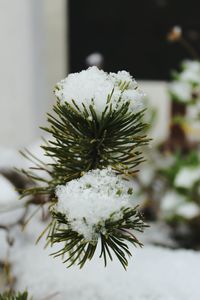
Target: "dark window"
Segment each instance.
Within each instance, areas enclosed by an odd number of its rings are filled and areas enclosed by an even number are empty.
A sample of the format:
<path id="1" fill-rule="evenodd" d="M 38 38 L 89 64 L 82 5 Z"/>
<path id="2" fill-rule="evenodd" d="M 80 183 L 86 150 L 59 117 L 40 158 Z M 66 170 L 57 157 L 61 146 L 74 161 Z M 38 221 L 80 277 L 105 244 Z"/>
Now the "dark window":
<path id="1" fill-rule="evenodd" d="M 86 58 L 89 55 L 96 52 L 100 53 L 104 58 L 104 69 L 107 71 L 115 71 L 124 69 L 130 71 L 136 78 L 143 79 L 167 79 L 171 70 L 177 67 L 179 63 L 182 59 L 191 57 L 188 53 L 180 44 L 170 43 L 166 41 L 166 34 L 171 27 L 175 25 L 180 25 L 183 29 L 184 35 L 196 49 L 200 51 L 200 19 L 199 15 L 200 9 L 200 0 L 192 0 L 188 1 L 180 0 L 95 0 L 69 0 L 70 34 L 70 72 L 79 71 L 87 67 Z"/>

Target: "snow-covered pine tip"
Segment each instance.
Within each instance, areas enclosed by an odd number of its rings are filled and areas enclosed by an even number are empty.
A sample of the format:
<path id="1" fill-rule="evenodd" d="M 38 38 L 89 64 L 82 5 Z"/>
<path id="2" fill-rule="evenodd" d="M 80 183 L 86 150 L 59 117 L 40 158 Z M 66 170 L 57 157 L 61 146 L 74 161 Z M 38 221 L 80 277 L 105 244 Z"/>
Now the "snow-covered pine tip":
<path id="1" fill-rule="evenodd" d="M 83 105 L 88 109 L 92 105 L 98 117 L 100 117 L 108 103 L 112 103 L 112 108 L 116 109 L 125 103 L 129 103 L 129 109 L 133 112 L 137 112 L 145 107 L 143 102 L 145 95 L 138 87 L 137 83 L 128 72 L 124 71 L 120 71 L 117 73 L 107 73 L 102 70 L 100 70 L 96 67 L 91 67 L 86 70 L 84 70 L 79 73 L 73 73 L 68 75 L 68 77 L 60 81 L 56 86 L 55 90 L 55 94 L 58 99 L 63 106 L 65 103 L 72 104 L 74 100 L 80 110 L 83 110 Z"/>
<path id="2" fill-rule="evenodd" d="M 126 253 L 129 257 L 131 254 L 126 243 L 122 240 L 130 241 L 134 246 L 142 246 L 132 232 L 132 230 L 143 231 L 145 225 L 135 204 L 134 193 L 130 182 L 115 174 L 110 168 L 102 169 L 98 169 L 87 172 L 81 178 L 73 180 L 63 185 L 56 188 L 56 193 L 57 202 L 52 209 L 53 221 L 52 226 L 53 230 L 50 230 L 50 239 L 52 243 L 65 242 L 63 248 L 54 254 L 57 256 L 65 254 L 69 254 L 65 262 L 70 261 L 70 266 L 78 261 L 79 266 L 82 267 L 88 259 L 93 257 L 99 239 L 101 239 L 101 254 L 104 258 L 105 266 L 107 261 L 107 254 L 112 261 L 112 250 L 125 268 L 128 264 Z"/>
<path id="3" fill-rule="evenodd" d="M 86 240 L 90 242 L 98 240 L 99 232 L 106 233 L 106 229 L 105 226 L 106 220 L 110 220 L 117 221 L 121 219 L 123 215 L 122 210 L 126 208 L 134 207 L 134 199 L 132 195 L 132 190 L 130 182 L 119 178 L 110 168 L 101 170 L 97 169 L 89 172 L 79 179 L 72 180 L 65 185 L 58 186 L 56 190 L 56 194 L 58 201 L 56 206 L 56 210 L 66 216 L 67 219 L 72 229 L 82 235 L 83 235 Z"/>

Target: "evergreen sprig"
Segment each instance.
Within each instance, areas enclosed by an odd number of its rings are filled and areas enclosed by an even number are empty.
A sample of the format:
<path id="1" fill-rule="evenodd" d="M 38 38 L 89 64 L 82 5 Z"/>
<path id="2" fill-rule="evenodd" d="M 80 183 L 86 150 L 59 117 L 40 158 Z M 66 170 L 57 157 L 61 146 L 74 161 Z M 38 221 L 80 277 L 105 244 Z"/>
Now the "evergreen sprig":
<path id="1" fill-rule="evenodd" d="M 76 102 L 62 104 L 58 101 L 54 108 L 54 115 L 48 113 L 48 120 L 50 127 L 41 128 L 51 134 L 52 138 L 42 146 L 46 156 L 52 158 L 52 162 L 47 164 L 43 162 L 32 154 L 27 150 L 22 154 L 34 162 L 35 167 L 27 171 L 21 170 L 35 185 L 22 191 L 22 197 L 28 195 L 37 196 L 41 196 L 45 199 L 43 203 L 49 202 L 52 216 L 52 221 L 44 231 L 41 236 L 49 230 L 47 241 L 51 245 L 64 242 L 63 248 L 52 255 L 57 256 L 63 256 L 68 255 L 64 262 L 69 262 L 70 266 L 76 263 L 82 268 L 86 261 L 92 259 L 97 246 L 98 240 L 100 237 L 102 247 L 100 257 L 103 257 L 106 266 L 108 256 L 112 261 L 112 250 L 125 269 L 128 263 L 126 256 L 131 254 L 124 240 L 129 242 L 136 246 L 143 246 L 129 230 L 133 230 L 142 231 L 145 226 L 136 208 L 123 210 L 123 217 L 119 220 L 113 223 L 112 218 L 106 222 L 106 231 L 105 235 L 99 228 L 99 235 L 96 241 L 89 242 L 81 235 L 71 229 L 67 219 L 62 215 L 51 210 L 57 201 L 55 194 L 55 188 L 59 185 L 63 185 L 72 180 L 80 177 L 87 171 L 98 168 L 100 169 L 110 166 L 119 174 L 123 174 L 129 176 L 136 172 L 136 168 L 143 160 L 141 152 L 141 147 L 147 144 L 148 140 L 144 132 L 147 126 L 143 121 L 144 111 L 135 113 L 130 110 L 130 103 L 127 102 L 113 109 L 111 99 L 112 95 L 109 94 L 106 107 L 99 118 L 92 103 L 87 109 L 83 103 L 81 108 L 77 106 Z M 46 172 L 48 179 L 38 175 L 34 170 Z"/>
<path id="2" fill-rule="evenodd" d="M 118 220 L 113 220 L 111 215 L 102 228 L 100 223 L 97 227 L 97 238 L 92 241 L 87 241 L 84 236 L 75 231 L 73 231 L 68 221 L 64 215 L 57 212 L 53 212 L 53 219 L 50 230 L 49 229 L 48 239 L 51 245 L 63 242 L 63 247 L 58 251 L 51 254 L 55 257 L 61 256 L 63 258 L 63 262 L 68 264 L 68 268 L 74 264 L 78 264 L 81 269 L 83 267 L 87 260 L 91 260 L 93 257 L 96 250 L 99 238 L 101 242 L 101 250 L 100 257 L 103 257 L 105 266 L 107 265 L 108 257 L 111 261 L 113 259 L 112 255 L 114 254 L 119 260 L 125 270 L 129 264 L 126 256 L 132 256 L 128 246 L 124 241 L 129 242 L 136 247 L 138 246 L 142 247 L 143 245 L 134 235 L 131 230 L 142 232 L 147 225 L 142 221 L 142 217 L 138 211 L 138 207 L 133 208 L 124 208 L 122 212 L 122 217 Z"/>
<path id="3" fill-rule="evenodd" d="M 144 110 L 137 113 L 130 112 L 128 103 L 123 104 L 119 109 L 112 109 L 112 104 L 108 103 L 99 119 L 92 104 L 88 109 L 83 105 L 82 109 L 78 108 L 74 100 L 73 105 L 66 103 L 62 106 L 58 101 L 54 108 L 55 116 L 48 113 L 48 120 L 50 127 L 41 128 L 51 134 L 53 138 L 46 145 L 42 146 L 46 156 L 51 157 L 53 161 L 51 164 L 45 164 L 40 160 L 35 157 L 27 150 L 22 154 L 27 158 L 31 160 L 35 163 L 35 168 L 31 168 L 38 170 L 45 171 L 50 178 L 49 180 L 35 174 L 32 170 L 22 170 L 20 171 L 41 186 L 35 186 L 24 190 L 22 195 L 46 194 L 53 198 L 55 187 L 61 185 L 73 179 L 81 177 L 83 173 L 96 168 L 102 168 L 110 166 L 120 173 L 130 175 L 136 172 L 136 168 L 143 160 L 140 148 L 147 144 L 149 140 L 143 133 L 147 125 L 143 123 Z"/>

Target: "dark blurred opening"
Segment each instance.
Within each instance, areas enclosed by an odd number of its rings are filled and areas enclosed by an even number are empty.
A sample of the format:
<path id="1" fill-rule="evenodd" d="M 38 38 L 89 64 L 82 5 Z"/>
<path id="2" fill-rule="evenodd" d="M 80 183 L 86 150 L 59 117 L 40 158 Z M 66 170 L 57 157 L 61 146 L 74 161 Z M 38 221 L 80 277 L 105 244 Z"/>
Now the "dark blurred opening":
<path id="1" fill-rule="evenodd" d="M 129 70 L 136 78 L 143 79 L 167 79 L 172 69 L 177 68 L 179 63 L 182 59 L 191 57 L 180 44 L 170 43 L 166 41 L 166 34 L 173 25 L 180 25 L 183 29 L 185 38 L 200 52 L 200 0 L 136 0 L 103 0 L 99 1 L 89 0 L 69 0 L 70 22 L 70 72 L 79 71 L 87 67 L 86 58 L 91 54 L 97 52 L 101 54 L 104 59 L 103 67 L 107 71 L 115 71 L 123 69 Z"/>

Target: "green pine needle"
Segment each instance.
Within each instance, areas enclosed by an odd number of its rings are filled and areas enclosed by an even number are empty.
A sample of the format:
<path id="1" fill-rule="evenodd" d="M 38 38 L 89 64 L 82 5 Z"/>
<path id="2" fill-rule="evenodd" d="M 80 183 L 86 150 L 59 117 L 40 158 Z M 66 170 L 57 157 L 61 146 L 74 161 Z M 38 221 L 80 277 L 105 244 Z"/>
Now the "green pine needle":
<path id="1" fill-rule="evenodd" d="M 9 292 L 5 292 L 2 294 L 0 294 L 0 300 L 28 300 L 28 292 L 26 291 L 22 293 L 18 292 L 20 293 L 16 293 L 12 291 L 7 291 Z"/>
<path id="2" fill-rule="evenodd" d="M 56 185 L 61 185 L 73 179 L 81 177 L 83 173 L 96 168 L 102 168 L 110 166 L 120 173 L 131 175 L 137 171 L 136 168 L 143 160 L 141 153 L 141 147 L 147 144 L 149 141 L 143 133 L 147 125 L 142 122 L 144 111 L 141 111 L 135 114 L 129 111 L 129 104 L 125 103 L 117 110 L 113 110 L 111 104 L 108 104 L 102 114 L 100 119 L 98 119 L 92 104 L 88 110 L 83 104 L 83 112 L 81 112 L 74 102 L 74 106 L 67 103 L 62 106 L 59 102 L 54 106 L 55 116 L 48 114 L 48 121 L 51 127 L 42 129 L 51 134 L 53 138 L 46 145 L 42 146 L 46 156 L 52 157 L 52 163 L 47 165 L 39 160 L 26 149 L 22 154 L 36 164 L 34 169 L 45 171 L 50 177 L 49 181 L 37 175 L 31 170 L 21 170 L 21 172 L 34 182 L 39 183 L 41 187 L 35 186 L 23 191 L 22 196 L 30 195 L 45 194 L 53 196 Z M 40 184 L 44 182 L 44 187 Z"/>
<path id="3" fill-rule="evenodd" d="M 93 106 L 86 108 L 83 103 L 81 110 L 76 104 L 74 100 L 72 105 L 66 103 L 62 106 L 58 101 L 54 108 L 54 115 L 48 114 L 48 121 L 51 127 L 43 128 L 46 132 L 51 133 L 52 139 L 41 147 L 45 150 L 45 155 L 52 158 L 52 163 L 46 164 L 41 161 L 27 150 L 22 154 L 27 158 L 34 162 L 35 167 L 28 170 L 21 170 L 33 183 L 31 187 L 22 191 L 22 197 L 29 195 L 35 196 L 39 195 L 44 198 L 44 203 L 49 202 L 52 208 L 57 200 L 55 197 L 55 188 L 59 185 L 63 185 L 72 180 L 80 177 L 87 171 L 98 168 L 101 169 L 110 166 L 119 174 L 131 175 L 138 170 L 135 169 L 143 160 L 141 153 L 141 147 L 147 144 L 148 140 L 144 133 L 147 126 L 143 121 L 144 110 L 137 113 L 130 112 L 129 103 L 122 104 L 118 109 L 113 109 L 109 98 L 107 104 L 99 119 Z M 98 237 L 95 241 L 86 241 L 83 236 L 73 231 L 64 216 L 50 209 L 52 216 L 52 221 L 48 228 L 47 244 L 64 243 L 63 247 L 52 255 L 64 257 L 64 262 L 70 266 L 77 263 L 82 268 L 87 261 L 91 260 L 96 250 L 98 240 L 101 240 L 101 250 L 100 257 L 103 257 L 106 266 L 108 259 L 112 260 L 113 254 L 117 257 L 125 270 L 128 264 L 127 256 L 132 256 L 125 242 L 129 242 L 136 246 L 143 246 L 132 233 L 132 230 L 142 231 L 146 226 L 143 222 L 136 208 L 134 209 L 125 209 L 123 212 L 123 218 L 114 223 L 111 219 L 106 222 L 106 232 L 101 231 L 101 227 L 97 233 Z M 45 171 L 48 176 L 48 180 L 35 174 L 33 170 Z M 45 235 L 47 230 L 43 230 Z"/>
<path id="4" fill-rule="evenodd" d="M 52 212 L 53 220 L 48 235 L 48 239 L 51 245 L 63 243 L 61 249 L 51 254 L 55 257 L 61 256 L 63 260 L 69 267 L 76 263 L 81 269 L 87 261 L 92 259 L 100 239 L 101 243 L 101 249 L 100 258 L 103 257 L 105 266 L 107 265 L 108 257 L 111 261 L 113 258 L 113 254 L 117 257 L 125 270 L 127 268 L 128 264 L 127 256 L 131 256 L 128 246 L 125 241 L 132 243 L 135 247 L 139 246 L 142 247 L 143 245 L 132 233 L 133 230 L 142 232 L 147 225 L 143 222 L 142 217 L 138 211 L 138 207 L 133 208 L 128 208 L 123 209 L 123 216 L 120 220 L 114 221 L 112 219 L 112 215 L 105 223 L 105 227 L 101 228 L 101 226 L 96 225 L 97 231 L 97 238 L 91 241 L 87 241 L 84 236 L 75 231 L 72 230 L 68 221 L 65 216 L 57 212 Z"/>

